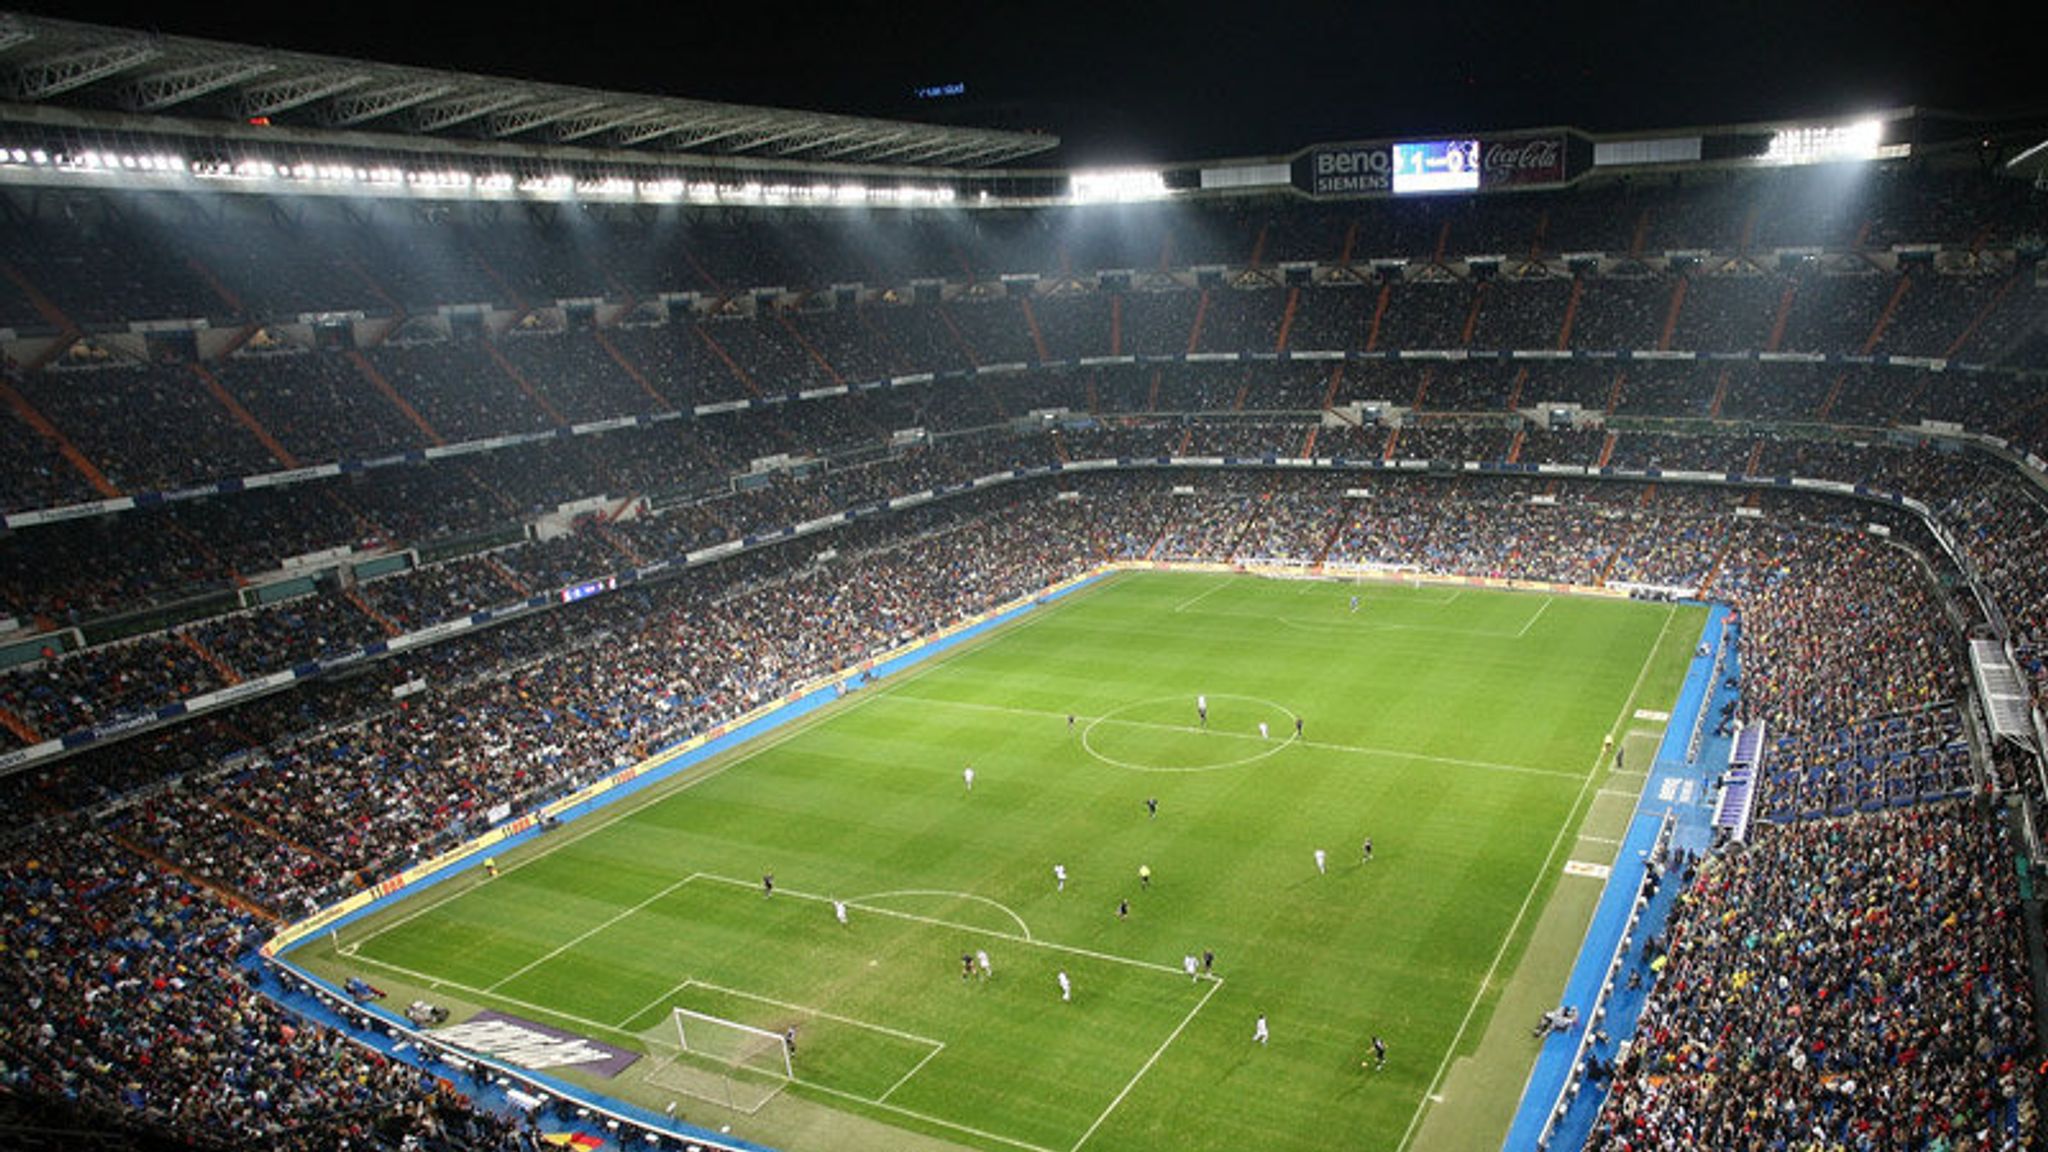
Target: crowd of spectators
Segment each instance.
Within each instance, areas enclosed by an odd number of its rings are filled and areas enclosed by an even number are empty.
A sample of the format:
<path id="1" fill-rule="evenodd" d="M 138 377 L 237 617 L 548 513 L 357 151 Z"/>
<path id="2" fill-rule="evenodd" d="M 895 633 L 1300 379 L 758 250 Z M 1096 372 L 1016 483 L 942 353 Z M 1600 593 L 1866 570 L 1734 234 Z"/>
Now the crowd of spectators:
<path id="1" fill-rule="evenodd" d="M 765 305 L 733 315 L 676 315 L 655 326 L 509 328 L 498 334 L 428 326 L 425 341 L 391 339 L 361 352 L 284 343 L 262 353 L 245 348 L 197 374 L 190 364 L 137 356 L 73 371 L 63 365 L 17 376 L 20 391 L 126 490 L 166 489 L 280 466 L 244 413 L 296 459 L 308 462 L 377 455 L 578 423 L 927 372 L 1108 357 L 1274 353 L 1289 299 L 1301 323 L 1288 325 L 1287 351 L 1552 350 L 1570 315 L 1567 349 L 1594 352 L 1662 347 L 1665 310 L 1680 305 L 1671 347 L 1704 353 L 1776 351 L 1857 355 L 1875 334 L 1892 354 L 1940 358 L 1964 330 L 1981 339 L 1985 325 L 1953 319 L 1981 287 L 1977 278 L 1919 274 L 1929 287 L 1871 303 L 1839 285 L 1865 285 L 1863 279 L 1824 276 L 1733 279 L 1665 274 L 1650 280 L 1590 280 L 1578 307 L 1537 281 L 1403 282 L 1375 290 L 1341 286 L 1084 291 L 1025 307 L 1015 298 L 887 305 L 855 301 L 810 312 Z M 1552 389 L 1557 364 L 1487 360 L 1464 365 L 1430 405 L 1437 410 L 1499 410 L 1514 396 L 1516 376 L 1531 375 L 1524 399 L 1606 404 L 1618 375 L 1627 378 L 1619 411 L 1625 413 L 1855 419 L 1880 424 L 1940 417 L 1999 432 L 2012 416 L 2010 384 L 1933 376 L 1918 369 L 1784 362 L 1743 366 L 1713 414 L 1684 401 L 1712 402 L 1716 389 L 1695 383 L 1724 371 L 1713 362 L 1583 365 L 1593 378 L 1583 389 Z M 1814 300 L 1812 322 L 1793 315 L 1772 346 L 1773 321 L 1741 322 L 1751 298 Z M 2039 290 L 2021 287 L 1998 297 L 1996 310 L 2016 342 Z M 152 426 L 178 428 L 181 442 L 162 445 L 132 434 Z M 1941 311 L 1940 322 L 1901 323 L 1920 301 Z M 1670 375 L 1695 384 L 1673 396 L 1653 384 Z M 1657 307 L 1611 307 L 1654 297 Z M 1417 391 L 1413 378 L 1399 390 L 1404 401 Z M 1951 290 L 1967 302 L 1950 308 Z"/>
<path id="2" fill-rule="evenodd" d="M 566 537 L 533 541 L 523 521 L 575 493 L 637 491 L 660 482 L 664 464 L 705 445 L 659 426 L 561 442 L 468 464 L 379 470 L 364 477 L 177 504 L 143 519 L 86 520 L 22 532 L 17 549 L 0 545 L 0 582 L 20 615 L 62 624 L 190 596 L 214 594 L 230 609 L 243 573 L 281 562 L 262 549 L 303 551 L 336 541 L 317 526 L 340 523 L 354 552 L 298 596 L 262 609 L 50 658 L 0 677 L 0 702 L 44 738 L 110 720 L 311 659 L 337 655 L 386 636 L 747 535 L 1010 468 L 1101 456 L 1294 456 L 1309 448 L 1323 456 L 1422 458 L 1503 462 L 1509 457 L 1591 465 L 1604 453 L 1615 466 L 1803 476 L 1859 482 L 1928 498 L 1955 525 L 1988 589 L 2006 608 L 2024 664 L 2037 675 L 2047 592 L 2027 558 L 2048 529 L 2048 509 L 2009 470 L 1967 452 L 1783 436 L 1764 427 L 1723 436 L 1522 428 L 1425 418 L 1400 429 L 1328 427 L 1246 418 L 1130 420 L 1018 437 L 1000 429 L 925 449 L 846 453 L 806 476 L 773 472 L 743 491 L 668 489 L 613 502 Z M 1688 534 L 1722 530 L 1714 520 L 1694 518 L 1675 537 L 1654 523 L 1610 538 L 1616 554 L 1592 560 L 1575 578 L 1690 587 L 1707 574 L 1708 563 L 1689 560 Z M 387 540 L 383 521 L 509 532 L 482 541 L 500 551 L 429 561 L 352 586 L 348 569 L 404 543 Z M 1425 563 L 1456 549 L 1442 539 L 1420 544 L 1413 535 L 1395 541 Z M 178 548 L 122 527 L 151 524 L 195 549 Z M 438 502 L 459 521 L 404 510 Z M 552 458 L 561 469 L 520 469 L 536 453 Z M 606 520 L 630 501 L 650 514 Z M 63 575 L 76 569 L 104 577 L 67 584 Z"/>
<path id="3" fill-rule="evenodd" d="M 1590 583 L 1637 551 L 1639 536 L 1681 542 L 1680 560 L 1629 561 L 1715 581 L 1764 640 L 1744 703 L 1785 731 L 1858 730 L 1859 721 L 1944 700 L 1957 688 L 1933 653 L 1946 626 L 1918 568 L 1884 559 L 1890 547 L 1855 529 L 1856 513 L 1807 498 L 1774 495 L 1754 528 L 1727 515 L 1713 490 L 1551 485 L 1531 479 L 1386 478 L 1360 497 L 1339 477 L 1230 472 L 1068 477 L 1013 486 L 856 524 L 828 538 L 838 557 L 818 562 L 825 541 L 794 540 L 707 570 L 709 578 L 651 585 L 544 613 L 402 658 L 372 675 L 258 701 L 227 714 L 225 726 L 193 725 L 188 745 L 164 756 L 185 772 L 170 788 L 145 788 L 101 817 L 97 827 L 148 854 L 153 866 L 269 913 L 291 915 L 342 895 L 480 828 L 481 814 L 502 803 L 526 807 L 881 649 L 1110 557 L 1403 564 L 1444 571 Z M 33 781 L 38 797 L 90 796 L 115 749 L 63 765 Z M 426 688 L 394 700 L 389 688 L 415 678 Z M 1835 595 L 1828 585 L 1849 570 L 1862 575 Z M 1869 655 L 1896 644 L 1906 654 L 1895 660 Z M 1078 490 L 1080 500 L 1052 500 L 1054 488 Z"/>
<path id="4" fill-rule="evenodd" d="M 1806 732 L 1771 740 L 1763 766 L 1769 778 L 1759 816 L 1765 820 L 1788 821 L 1845 815 L 1963 795 L 1973 790 L 1972 754 L 1958 708 L 1946 705 L 1915 711 L 1892 712 L 1851 722 L 1831 730 Z"/>
<path id="5" fill-rule="evenodd" d="M 2034 1100 L 2033 1013 L 2020 934 L 2012 849 L 2001 820 L 1974 801 L 1953 801 L 1819 822 L 1765 825 L 1739 851 L 1708 857 L 1674 913 L 1654 992 L 1588 1146 L 1594 1152 L 1642 1152 L 1687 1147 L 1752 1152 L 1791 1148 L 1900 1149 L 1946 1148 L 1959 1152 L 2021 1152 L 2040 1131 Z"/>
<path id="6" fill-rule="evenodd" d="M 1510 412 L 1572 402 L 1618 417 L 1714 416 L 1726 420 L 1939 418 L 2010 432 L 2028 407 L 2011 387 L 1965 377 L 1926 388 L 1925 372 L 1802 364 L 1568 365 L 1267 362 L 1255 365 L 1177 364 L 1035 369 L 1017 376 L 942 381 L 779 405 L 770 409 L 527 444 L 312 484 L 189 500 L 100 522 L 45 525 L 0 542 L 0 592 L 12 614 L 62 625 L 266 573 L 285 557 L 342 545 L 397 541 L 413 544 L 515 522 L 541 508 L 587 496 L 713 490 L 761 456 L 857 454 L 884 450 L 897 430 L 959 433 L 999 426 L 1028 411 L 1057 406 L 1103 419 L 1130 412 L 1224 417 L 1215 451 L 1300 454 L 1326 401 L 1380 400 L 1419 410 L 1398 450 L 1413 457 L 1593 464 L 1602 454 L 1590 437 L 1563 453 L 1537 429 L 1516 436 Z M 346 351 L 242 352 L 202 371 L 178 362 L 64 372 L 18 373 L 17 389 L 124 492 L 167 491 L 341 457 L 388 458 L 442 444 L 558 431 L 568 422 L 644 416 L 666 404 L 757 395 L 853 379 L 832 364 L 889 363 L 929 369 L 1008 356 L 1037 361 L 1037 343 L 1076 345 L 1052 324 L 1105 328 L 1090 310 L 1115 312 L 1113 344 L 1171 356 L 1222 337 L 1257 351 L 1284 296 L 1333 335 L 1370 327 L 1375 292 L 1354 287 L 1230 287 L 1194 291 L 1076 293 L 1029 315 L 1016 299 L 878 308 L 851 304 L 852 323 L 770 307 L 731 319 L 676 323 L 683 340 L 652 338 L 666 330 L 574 327 Z M 1459 311 L 1504 306 L 1539 283 L 1498 280 L 1471 292 L 1432 282 L 1389 286 L 1388 338 L 1402 344 L 1400 316 L 1420 315 L 1418 334 L 1460 327 Z M 1614 465 L 1740 467 L 1716 440 L 1629 432 L 1615 438 Z M 0 484 L 17 510 L 42 506 L 68 462 L 42 450 L 11 453 Z M 1384 428 L 1326 437 L 1347 455 L 1370 456 L 1389 447 Z M 51 550 L 124 554 L 122 564 L 44 564 Z M 1240 443 L 1229 415 L 1259 412 L 1276 433 Z M 1708 315 L 1732 305 L 1697 287 L 1683 301 Z M 1901 300 L 1937 299 L 1953 278 L 1911 273 L 1940 286 L 1917 287 Z M 672 392 L 671 382 L 708 371 L 725 385 Z M 1640 317 L 1624 344 L 1650 346 L 1655 324 Z M 75 475 L 62 488 L 68 501 L 97 495 Z M 1862 479 L 1863 466 L 1849 459 L 1829 478 Z M 1804 300 L 1827 279 L 1797 281 Z M 1608 314 L 1588 302 L 1573 317 Z"/>
<path id="7" fill-rule="evenodd" d="M 0 1016 L 0 1088 L 9 1098 L 50 1103 L 47 1129 L 169 1134 L 186 1146 L 320 1151 L 346 1147 L 453 1152 L 511 1152 L 540 1146 L 521 1124 L 472 1108 L 447 1079 L 361 1048 L 340 1032 L 306 1023 L 265 997 L 260 981 L 235 962 L 264 935 L 264 924 L 203 888 L 131 852 L 87 821 L 67 819 L 31 832 L 14 831 L 0 860 Z"/>
<path id="8" fill-rule="evenodd" d="M 287 247 L 239 207 L 163 239 L 147 211 L 103 222 L 135 258 L 110 281 L 67 225 L 32 220 L 19 271 L 85 320 L 411 307 L 417 319 L 361 351 L 270 342 L 197 366 L 174 351 L 7 369 L 7 384 L 123 492 L 165 491 L 289 467 L 535 433 L 535 442 L 0 534 L 0 610 L 48 630 L 211 597 L 204 619 L 30 662 L 0 676 L 9 742 L 83 729 L 424 626 L 741 537 L 1012 468 L 1102 457 L 1314 455 L 1789 474 L 1871 484 L 1923 498 L 1960 541 L 1962 572 L 1905 514 L 1780 492 L 1523 478 L 1234 471 L 1068 475 L 943 500 L 475 632 L 0 781 L 22 820 L 0 845 L 0 1081 L 10 1093 L 222 1145 L 525 1148 L 532 1134 L 469 1108 L 439 1082 L 286 1015 L 232 962 L 274 917 L 297 916 L 476 832 L 499 805 L 527 808 L 867 656 L 1111 558 L 1346 564 L 1548 581 L 1696 588 L 1735 605 L 1742 623 L 1740 719 L 1765 722 L 1775 743 L 1750 847 L 1707 864 L 1676 918 L 1642 1038 L 1622 1063 L 1596 1148 L 1903 1147 L 1934 1133 L 1952 1150 L 2021 1148 L 2038 1130 L 2008 844 L 1976 800 L 1941 802 L 1977 781 L 1957 704 L 1967 693 L 1948 585 L 1976 584 L 2001 607 L 2026 670 L 2048 692 L 2048 501 L 2005 463 L 1909 441 L 1785 434 L 1772 421 L 1954 422 L 2043 445 L 2048 426 L 2007 379 L 1841 365 L 1434 361 L 1053 365 L 1040 361 L 1343 349 L 1816 351 L 2005 360 L 2021 354 L 2042 292 L 2016 273 L 1727 263 L 1465 278 L 1431 262 L 1446 251 L 1541 251 L 1545 233 L 1585 237 L 1581 250 L 1875 243 L 1949 235 L 2009 244 L 2015 215 L 2008 190 L 1945 177 L 1872 183 L 1846 202 L 1798 195 L 1796 174 L 1762 191 L 1711 185 L 1354 209 L 1163 210 L 1116 229 L 1080 224 L 1059 244 L 1012 220 L 962 227 L 905 213 L 863 231 L 810 222 L 762 229 L 741 216 L 688 230 L 611 220 L 575 251 L 523 226 L 396 219 L 366 244 L 320 208 Z M 11 411 L 0 415 L 0 506 L 19 511 L 96 498 L 83 472 Z M 937 380 L 570 437 L 568 425 L 991 364 L 1028 364 L 1022 373 Z M 1197 265 L 1333 259 L 1338 250 L 1412 258 L 1414 271 L 1315 284 L 1170 273 Z M 351 548 L 301 596 L 247 610 L 241 594 L 291 558 Z M 1320 427 L 1324 407 L 1369 399 L 1415 409 L 1402 427 Z M 545 301 L 617 295 L 620 284 L 651 304 L 598 324 Z M 486 299 L 517 319 L 506 331 L 432 318 L 439 305 Z M 1510 412 L 1578 403 L 1616 425 L 1550 430 Z M 1027 269 L 1061 277 L 1057 292 L 1022 300 L 993 274 Z M 788 302 L 745 289 L 866 281 L 872 288 Z M 1993 784 L 2019 788 L 2038 773 L 2003 749 L 1990 763 Z M 598 495 L 606 507 L 553 531 L 558 506 Z M 353 564 L 411 550 L 401 571 L 357 579 Z M 1099 287 L 1071 269 L 1160 268 Z M 1710 436 L 1654 424 L 1666 416 L 1723 420 Z M 1061 406 L 1072 418 L 1019 429 L 1020 416 Z M 881 287 L 948 276 L 947 290 Z"/>

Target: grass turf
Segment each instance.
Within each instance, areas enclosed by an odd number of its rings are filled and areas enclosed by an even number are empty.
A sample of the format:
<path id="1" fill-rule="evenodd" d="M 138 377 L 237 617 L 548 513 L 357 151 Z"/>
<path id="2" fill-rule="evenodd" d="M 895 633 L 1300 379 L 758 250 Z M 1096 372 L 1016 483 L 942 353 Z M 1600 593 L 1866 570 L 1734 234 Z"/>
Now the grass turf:
<path id="1" fill-rule="evenodd" d="M 1407 1142 L 1440 1069 L 1475 1042 L 1605 774 L 1600 742 L 1638 707 L 1668 709 L 1700 625 L 1698 609 L 1538 595 L 1195 575 L 1120 577 L 948 658 L 854 695 L 817 721 L 761 742 L 615 818 L 571 827 L 486 882 L 446 884 L 344 932 L 340 957 L 323 941 L 297 958 L 330 975 L 351 971 L 470 1010 L 487 1006 L 625 1046 L 661 1048 L 672 1006 L 800 1032 L 793 1097 L 734 1120 L 741 1135 L 790 1148 L 837 1145 L 776 1115 L 806 1100 L 969 1147 L 994 1149 L 1395 1148 Z M 675 1091 L 643 1079 L 653 1059 L 595 1088 L 657 1107 Z M 961 955 L 986 949 L 994 977 L 962 979 Z M 1214 975 L 1190 981 L 1181 958 L 1211 949 Z M 1389 1045 L 1385 1069 L 1365 1067 L 1373 1034 Z M 721 1121 L 719 1110 L 686 1101 L 691 1119 Z M 1264 1013 L 1272 1041 L 1253 1044 L 1253 1019 Z M 835 922 L 831 900 L 851 903 L 850 924 Z M 1073 1001 L 1060 1001 L 1058 971 L 1072 979 Z"/>

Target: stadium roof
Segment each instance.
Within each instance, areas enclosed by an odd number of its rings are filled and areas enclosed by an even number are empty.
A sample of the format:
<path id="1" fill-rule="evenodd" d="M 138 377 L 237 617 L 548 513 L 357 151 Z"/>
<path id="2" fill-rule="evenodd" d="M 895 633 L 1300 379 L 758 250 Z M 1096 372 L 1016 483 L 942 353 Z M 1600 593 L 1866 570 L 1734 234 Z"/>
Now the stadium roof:
<path id="1" fill-rule="evenodd" d="M 827 164 L 976 168 L 1007 164 L 1058 147 L 1054 135 L 945 126 L 616 92 L 371 62 L 111 28 L 0 11 L 0 96 L 15 104 L 341 130 L 359 129 L 438 140 L 567 145 L 668 156 L 728 156 Z"/>

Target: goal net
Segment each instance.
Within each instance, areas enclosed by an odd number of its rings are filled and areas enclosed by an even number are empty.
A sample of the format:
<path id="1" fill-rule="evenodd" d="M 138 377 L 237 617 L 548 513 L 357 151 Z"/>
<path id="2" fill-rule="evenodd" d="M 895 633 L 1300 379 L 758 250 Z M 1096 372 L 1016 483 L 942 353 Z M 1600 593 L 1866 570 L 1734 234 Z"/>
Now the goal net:
<path id="1" fill-rule="evenodd" d="M 783 1035 L 727 1019 L 682 1008 L 673 1008 L 672 1017 L 681 1050 L 734 1069 L 780 1076 L 785 1079 L 794 1079 L 790 1053 Z"/>
<path id="2" fill-rule="evenodd" d="M 672 1008 L 670 1019 L 641 1034 L 654 1060 L 644 1076 L 649 1084 L 751 1115 L 775 1097 L 794 1079 L 792 1062 L 782 1034 L 720 1017 L 683 1008 Z"/>

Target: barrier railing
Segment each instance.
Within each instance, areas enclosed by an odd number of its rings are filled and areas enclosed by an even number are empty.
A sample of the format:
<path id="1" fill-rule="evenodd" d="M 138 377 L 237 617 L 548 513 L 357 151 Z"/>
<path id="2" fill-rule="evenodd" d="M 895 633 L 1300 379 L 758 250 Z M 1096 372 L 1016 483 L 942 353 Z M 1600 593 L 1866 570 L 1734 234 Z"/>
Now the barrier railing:
<path id="1" fill-rule="evenodd" d="M 263 962 L 284 988 L 302 992 L 329 1006 L 339 1017 L 359 1030 L 375 1029 L 395 1045 L 410 1045 L 426 1061 L 442 1064 L 480 1080 L 487 1076 L 516 1106 L 522 1103 L 512 1090 L 523 1091 L 533 1110 L 555 1102 L 575 1108 L 577 1121 L 587 1120 L 604 1128 L 623 1147 L 638 1143 L 659 1147 L 695 1148 L 705 1152 L 758 1152 L 757 1146 L 744 1143 L 726 1143 L 696 1128 L 662 1123 L 606 1105 L 597 1093 L 570 1092 L 513 1065 L 437 1040 L 430 1031 L 408 1026 L 381 1009 L 374 1009 L 272 957 Z"/>
<path id="2" fill-rule="evenodd" d="M 1605 1019 L 1608 1005 L 1616 986 L 1616 979 L 1650 902 L 1648 883 L 1651 877 L 1659 875 L 1659 862 L 1665 858 L 1676 822 L 1675 814 L 1667 810 L 1660 822 L 1659 830 L 1649 857 L 1650 863 L 1632 906 L 1628 925 L 1618 941 L 1604 972 L 1599 993 L 1589 1011 L 1582 1017 L 1583 1023 L 1572 1055 L 1571 1070 L 1552 1103 L 1537 1141 L 1537 1149 L 1548 1149 L 1550 1140 L 1585 1082 L 1585 1055 L 1592 1038 Z"/>
<path id="3" fill-rule="evenodd" d="M 1705 727 L 1715 687 L 1721 683 L 1727 659 L 1729 631 L 1727 623 L 1723 621 L 1714 642 L 1715 648 L 1715 657 L 1706 699 L 1696 714 L 1688 742 L 1686 761 L 1688 765 L 1696 763 L 1703 744 Z"/>

